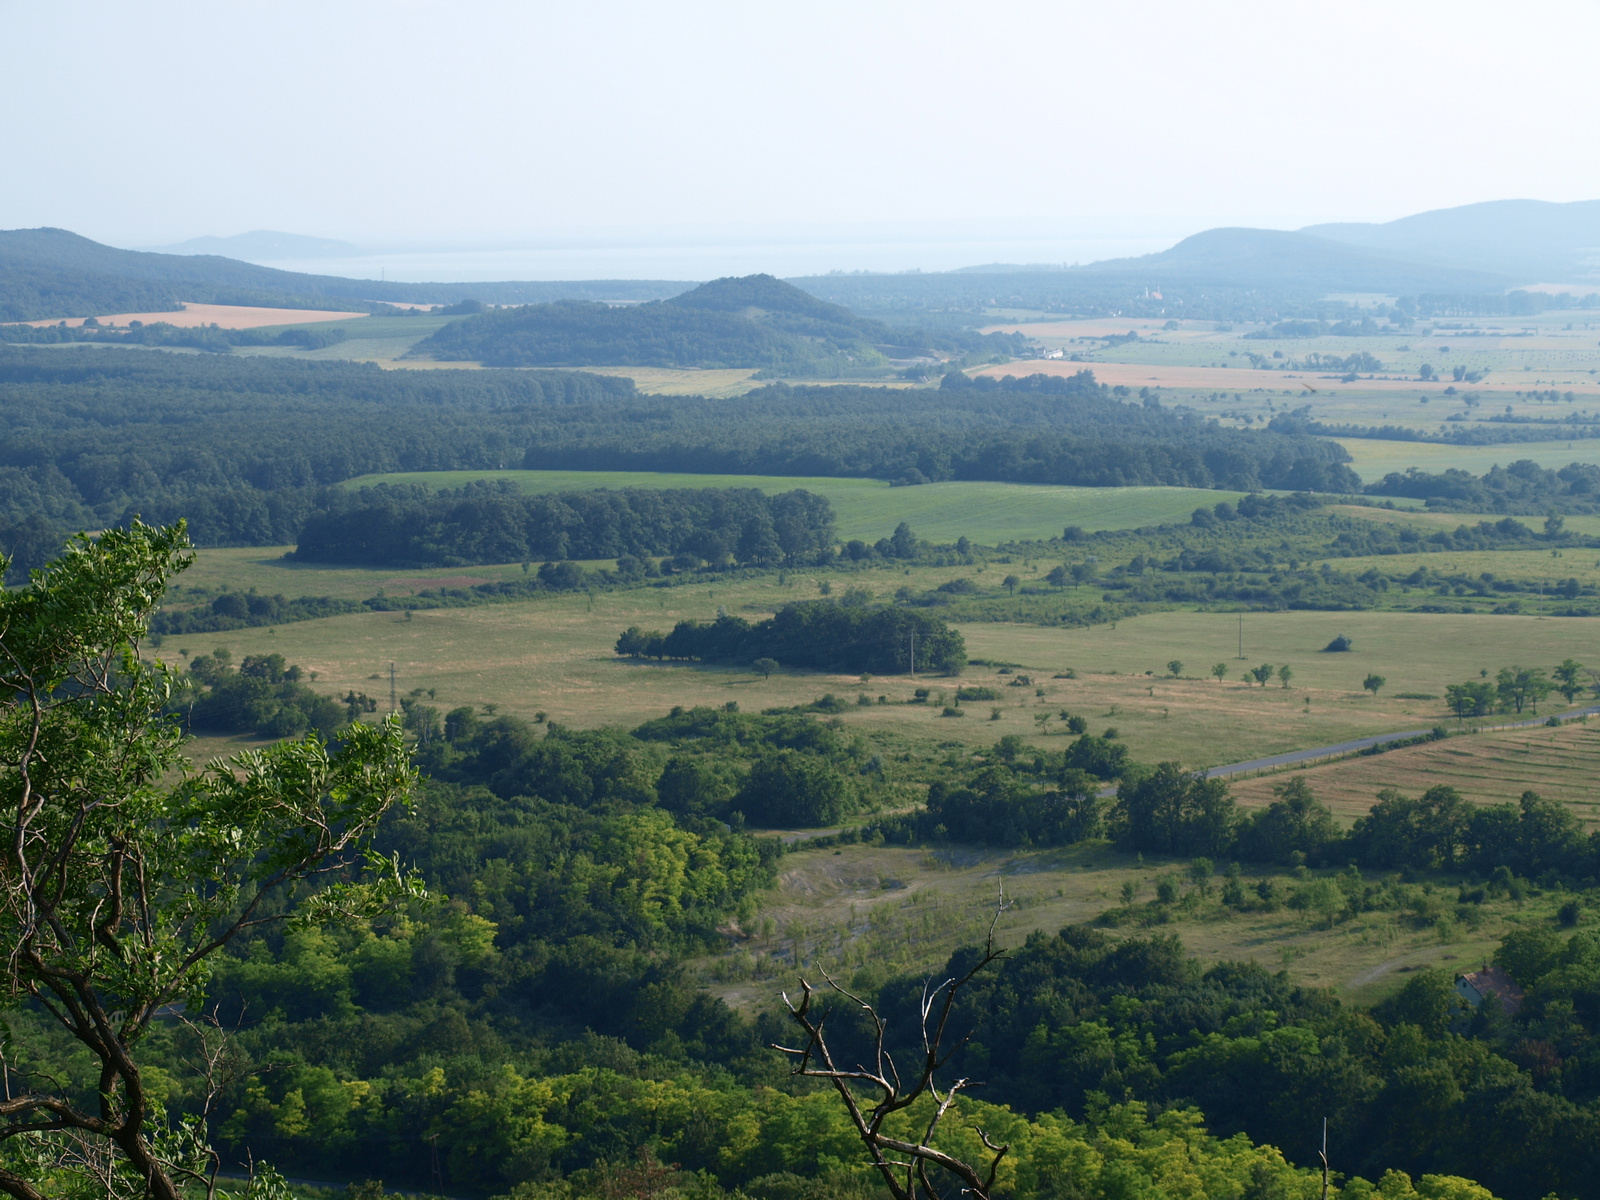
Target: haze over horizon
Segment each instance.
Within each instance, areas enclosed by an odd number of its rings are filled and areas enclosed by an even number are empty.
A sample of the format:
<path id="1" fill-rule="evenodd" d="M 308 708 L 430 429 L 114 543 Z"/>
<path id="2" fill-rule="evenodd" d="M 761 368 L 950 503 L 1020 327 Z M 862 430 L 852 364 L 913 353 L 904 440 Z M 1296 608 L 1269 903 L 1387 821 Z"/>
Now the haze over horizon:
<path id="1" fill-rule="evenodd" d="M 1600 13 L 1585 3 L 1542 3 L 1534 20 L 1488 4 L 1350 5 L 1304 12 L 1252 1 L 1200 8 L 1165 2 L 1130 9 L 1027 3 L 990 15 L 951 3 L 758 9 L 706 0 L 666 9 L 626 1 L 571 8 L 493 0 L 450 8 L 431 0 L 207 4 L 178 0 L 94 16 L 1 0 L 0 95 L 11 111 L 51 117 L 13 123 L 0 188 L 0 227 L 60 226 L 117 246 L 140 247 L 269 228 L 386 249 L 393 261 L 355 260 L 403 279 L 406 256 L 453 247 L 459 278 L 472 278 L 472 254 L 489 248 L 552 277 L 609 274 L 701 277 L 726 271 L 934 270 L 994 261 L 1068 262 L 1149 252 L 1217 224 L 1289 229 L 1324 221 L 1383 221 L 1434 208 L 1519 196 L 1561 201 L 1600 196 L 1594 126 L 1568 118 L 1584 109 L 1587 49 L 1600 33 Z"/>

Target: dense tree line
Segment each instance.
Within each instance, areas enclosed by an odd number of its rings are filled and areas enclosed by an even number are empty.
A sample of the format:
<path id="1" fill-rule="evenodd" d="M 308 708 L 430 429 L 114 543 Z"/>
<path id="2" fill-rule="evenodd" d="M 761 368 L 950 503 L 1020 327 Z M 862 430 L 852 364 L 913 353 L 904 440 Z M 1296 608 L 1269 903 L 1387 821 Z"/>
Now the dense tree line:
<path id="1" fill-rule="evenodd" d="M 938 617 L 912 609 L 820 600 L 791 603 L 782 607 L 774 616 L 753 624 L 743 618 L 725 614 L 708 623 L 682 621 L 667 634 L 630 627 L 617 639 L 616 652 L 631 657 L 749 663 L 765 658 L 785 667 L 892 674 L 911 669 L 958 674 L 966 662 L 964 638 Z"/>
<path id="2" fill-rule="evenodd" d="M 754 489 L 715 488 L 573 492 L 523 496 L 512 487 L 480 484 L 454 490 L 364 488 L 349 500 L 309 517 L 300 533 L 295 557 L 308 561 L 348 564 L 422 566 L 671 555 L 694 560 L 684 565 L 781 562 L 804 563 L 833 553 L 834 514 L 826 499 L 800 489 L 771 496 Z"/>
<path id="3" fill-rule="evenodd" d="M 92 343 L 152 347 L 176 347 L 226 353 L 236 346 L 275 346 L 309 350 L 322 348 L 345 341 L 346 332 L 336 326 L 312 328 L 295 327 L 269 332 L 258 329 L 225 329 L 218 326 L 182 326 L 160 321 L 146 322 L 132 321 L 124 327 L 102 326 L 93 317 L 80 326 L 54 325 L 39 327 L 23 325 L 0 326 L 0 342 L 16 345 L 50 345 Z"/>
<path id="4" fill-rule="evenodd" d="M 1520 459 L 1504 467 L 1496 465 L 1480 477 L 1454 468 L 1435 474 L 1413 468 L 1403 473 L 1391 472 L 1365 490 L 1370 494 L 1427 500 L 1429 508 L 1450 511 L 1535 514 L 1551 512 L 1584 513 L 1600 511 L 1600 465 L 1575 462 L 1555 470 L 1543 468 L 1531 460 Z"/>
<path id="5" fill-rule="evenodd" d="M 1521 442 L 1600 437 L 1600 426 L 1589 417 L 1574 412 L 1560 419 L 1538 418 L 1500 414 L 1470 422 L 1454 416 L 1436 429 L 1424 429 L 1408 425 L 1362 425 L 1316 421 L 1308 415 L 1309 408 L 1289 412 L 1281 412 L 1268 423 L 1267 429 L 1289 434 L 1304 434 L 1336 438 L 1355 438 L 1460 445 L 1514 445 Z"/>
<path id="6" fill-rule="evenodd" d="M 565 437 L 530 450 L 524 465 L 535 468 L 677 470 L 858 476 L 913 482 L 957 479 L 1099 486 L 1157 485 L 1350 491 L 1359 485 L 1337 443 L 1229 430 L 1198 416 L 1161 407 L 1124 403 L 1086 371 L 1072 378 L 1048 376 L 998 380 L 950 374 L 940 390 L 772 385 L 732 401 L 705 400 L 693 410 L 677 404 L 670 413 L 659 410 L 626 434 L 577 434 L 568 422 Z M 714 440 L 689 428 L 691 413 L 722 422 Z"/>

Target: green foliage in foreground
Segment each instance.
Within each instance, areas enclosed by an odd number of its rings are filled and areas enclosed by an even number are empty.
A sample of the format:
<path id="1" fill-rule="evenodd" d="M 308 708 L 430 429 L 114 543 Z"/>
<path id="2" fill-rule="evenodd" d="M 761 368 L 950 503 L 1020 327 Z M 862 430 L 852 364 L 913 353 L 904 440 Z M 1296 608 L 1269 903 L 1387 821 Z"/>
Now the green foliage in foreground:
<path id="1" fill-rule="evenodd" d="M 9 952 L 5 977 L 9 1009 L 56 1051 L 48 1066 L 6 1041 L 4 1102 L 0 1102 L 0 1189 L 26 1200 L 57 1192 L 61 1175 L 92 1167 L 103 1195 L 173 1199 L 214 1171 L 202 1110 L 168 1122 L 161 1071 L 150 1063 L 143 1042 L 162 1043 L 162 1023 L 177 1008 L 199 1006 L 225 949 L 242 935 L 292 918 L 303 930 L 375 910 L 409 890 L 395 867 L 365 854 L 382 815 L 407 795 L 415 778 L 397 723 L 349 728 L 334 749 L 316 739 L 286 742 L 193 772 L 182 758 L 180 730 L 162 714 L 174 691 L 170 672 L 141 662 L 136 645 L 170 575 L 189 562 L 183 529 L 156 530 L 135 521 L 129 529 L 77 540 L 24 590 L 0 592 L 0 695 L 0 808 L 9 835 L 0 886 L 0 923 Z"/>

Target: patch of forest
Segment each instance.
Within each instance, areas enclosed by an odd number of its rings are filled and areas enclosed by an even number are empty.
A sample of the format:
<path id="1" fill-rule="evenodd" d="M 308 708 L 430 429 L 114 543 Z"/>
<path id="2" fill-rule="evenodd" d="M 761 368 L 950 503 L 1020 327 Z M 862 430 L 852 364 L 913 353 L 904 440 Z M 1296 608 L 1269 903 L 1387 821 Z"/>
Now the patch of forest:
<path id="1" fill-rule="evenodd" d="M 338 496 L 336 506 L 309 516 L 299 536 L 295 558 L 311 562 L 397 566 L 449 566 L 520 561 L 688 556 L 680 568 L 695 569 L 703 563 L 806 563 L 833 556 L 834 515 L 827 499 L 799 489 L 770 496 L 756 489 L 721 488 L 635 489 L 520 495 L 511 484 L 474 484 L 460 489 L 441 491 L 380 486 Z"/>
<path id="2" fill-rule="evenodd" d="M 356 475 L 390 471 L 505 468 L 650 469 L 720 473 L 862 476 L 900 481 L 971 479 L 1108 486 L 1151 484 L 1350 491 L 1358 484 L 1338 444 L 1309 436 L 1226 429 L 1197 415 L 1133 402 L 1091 376 L 972 382 L 958 372 L 940 390 L 774 385 L 734 399 L 641 397 L 630 380 L 576 372 L 478 371 L 387 372 L 367 364 L 139 352 L 83 347 L 0 347 L 0 544 L 25 567 L 43 563 L 71 530 L 121 524 L 135 513 L 159 522 L 187 518 L 194 539 L 205 546 L 293 543 L 310 515 L 337 502 L 325 488 Z"/>

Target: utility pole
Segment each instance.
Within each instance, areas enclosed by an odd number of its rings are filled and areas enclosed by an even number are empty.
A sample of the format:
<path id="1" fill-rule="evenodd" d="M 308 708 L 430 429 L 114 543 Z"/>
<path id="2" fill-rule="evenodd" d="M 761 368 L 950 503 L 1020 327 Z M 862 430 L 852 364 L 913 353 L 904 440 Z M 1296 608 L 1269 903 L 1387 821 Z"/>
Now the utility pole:
<path id="1" fill-rule="evenodd" d="M 1239 613 L 1238 650 L 1238 659 L 1242 661 L 1245 657 L 1243 651 L 1243 612 Z"/>
<path id="2" fill-rule="evenodd" d="M 1324 1118 L 1323 1127 L 1322 1147 L 1319 1155 L 1322 1168 L 1322 1188 L 1321 1192 L 1322 1200 L 1326 1200 L 1329 1182 L 1329 1165 L 1327 1153 L 1327 1118 Z"/>
<path id="3" fill-rule="evenodd" d="M 390 710 L 392 714 L 397 711 L 396 665 L 393 661 L 389 665 L 390 699 Z"/>
<path id="4" fill-rule="evenodd" d="M 913 629 L 910 634 L 910 656 L 909 671 L 910 677 L 914 682 L 915 676 L 915 633 Z"/>

